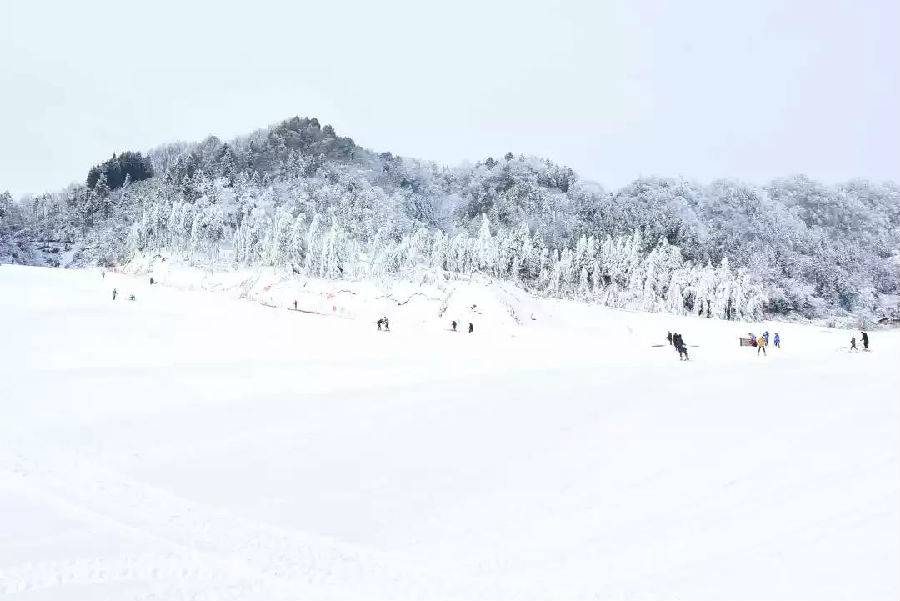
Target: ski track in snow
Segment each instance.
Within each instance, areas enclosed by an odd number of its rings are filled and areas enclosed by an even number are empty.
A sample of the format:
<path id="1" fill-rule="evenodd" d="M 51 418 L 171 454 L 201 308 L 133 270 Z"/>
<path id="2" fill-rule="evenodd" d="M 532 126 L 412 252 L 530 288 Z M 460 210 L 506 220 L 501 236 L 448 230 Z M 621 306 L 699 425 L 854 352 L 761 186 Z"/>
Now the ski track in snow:
<path id="1" fill-rule="evenodd" d="M 31 563 L 11 570 L 0 570 L 0 591 L 9 594 L 73 584 L 98 584 L 149 580 L 178 583 L 155 594 L 180 596 L 186 583 L 206 583 L 214 586 L 198 598 L 252 598 L 256 592 L 264 598 L 290 598 L 300 592 L 326 597 L 330 588 L 348 587 L 370 597 L 390 594 L 378 586 L 386 581 L 400 586 L 406 595 L 419 589 L 419 596 L 425 596 L 429 587 L 434 587 L 440 576 L 431 573 L 427 578 L 408 574 L 403 560 L 238 517 L 220 509 L 192 502 L 129 480 L 85 462 L 49 455 L 3 462 L 3 477 L 0 489 L 21 494 L 57 508 L 61 512 L 108 530 L 164 548 L 165 554 L 122 558 L 100 558 L 62 562 Z M 220 589 L 222 580 L 232 583 Z M 52 473 L 44 466 L 54 466 Z"/>

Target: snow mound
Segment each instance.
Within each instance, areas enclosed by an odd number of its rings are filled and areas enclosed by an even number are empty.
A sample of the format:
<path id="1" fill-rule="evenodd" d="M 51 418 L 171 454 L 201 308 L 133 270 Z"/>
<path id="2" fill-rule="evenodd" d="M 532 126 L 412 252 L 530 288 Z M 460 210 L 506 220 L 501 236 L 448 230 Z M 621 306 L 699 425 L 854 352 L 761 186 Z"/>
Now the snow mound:
<path id="1" fill-rule="evenodd" d="M 385 315 L 394 323 L 415 324 L 440 329 L 449 328 L 452 321 L 457 321 L 462 331 L 471 323 L 480 330 L 513 331 L 519 326 L 535 325 L 547 319 L 548 315 L 536 298 L 512 284 L 477 274 L 470 277 L 442 278 L 424 277 L 415 282 L 391 279 L 380 282 L 341 281 L 303 277 L 273 269 L 238 269 L 230 271 L 212 271 L 189 266 L 159 257 L 139 257 L 120 269 L 124 273 L 152 278 L 159 284 L 185 290 L 199 290 L 223 293 L 232 297 L 255 301 L 272 308 L 293 309 L 306 313 L 324 316 L 375 321 Z"/>

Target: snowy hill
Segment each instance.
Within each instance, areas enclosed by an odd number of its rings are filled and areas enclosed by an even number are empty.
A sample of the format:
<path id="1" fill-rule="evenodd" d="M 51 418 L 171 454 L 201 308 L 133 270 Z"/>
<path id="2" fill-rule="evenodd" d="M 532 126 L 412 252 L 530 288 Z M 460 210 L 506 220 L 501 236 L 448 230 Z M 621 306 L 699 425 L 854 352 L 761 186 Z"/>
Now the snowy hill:
<path id="1" fill-rule="evenodd" d="M 14 201 L 8 193 L 0 193 L 0 263 L 78 267 L 123 265 L 145 255 L 169 257 L 204 270 L 273 269 L 328 280 L 410 279 L 412 273 L 431 268 L 459 278 L 481 273 L 544 296 L 588 300 L 608 307 L 685 314 L 704 312 L 718 318 L 810 320 L 839 325 L 871 325 L 880 320 L 900 322 L 900 185 L 856 179 L 828 186 L 798 174 L 759 185 L 724 179 L 702 184 L 675 178 L 641 178 L 613 192 L 548 159 L 511 153 L 453 167 L 364 149 L 314 118 L 296 117 L 226 142 L 213 136 L 197 143 L 164 145 L 145 153 L 121 152 L 88 170 L 86 184 Z"/>
<path id="2" fill-rule="evenodd" d="M 899 331 L 873 332 L 870 352 L 847 352 L 851 331 L 777 322 L 746 323 L 608 309 L 572 301 L 534 298 L 508 283 L 476 278 L 411 285 L 360 283 L 309 280 L 307 284 L 264 271 L 194 272 L 154 264 L 151 271 L 162 284 L 149 286 L 147 266 L 133 265 L 138 274 L 0 266 L 0 532 L 0 595 L 12 599 L 372 599 L 376 598 L 529 599 L 896 599 L 900 594 L 900 480 Z M 737 345 L 739 335 L 778 331 L 784 344 L 764 357 Z M 665 340 L 667 330 L 683 333 L 692 359 L 682 363 Z M 448 332 L 450 318 L 474 322 L 475 334 Z M 373 318 L 390 315 L 391 333 L 376 332 Z"/>

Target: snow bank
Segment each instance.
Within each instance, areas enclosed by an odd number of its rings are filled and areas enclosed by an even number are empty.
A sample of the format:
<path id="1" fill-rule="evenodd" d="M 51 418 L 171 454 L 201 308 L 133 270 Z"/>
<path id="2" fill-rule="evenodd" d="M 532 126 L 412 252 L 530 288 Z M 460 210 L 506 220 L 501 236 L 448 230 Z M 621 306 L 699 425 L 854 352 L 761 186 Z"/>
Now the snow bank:
<path id="1" fill-rule="evenodd" d="M 123 273 L 146 276 L 163 285 L 185 290 L 199 290 L 223 293 L 234 298 L 253 300 L 269 307 L 292 309 L 296 300 L 298 312 L 375 322 L 382 316 L 439 329 L 448 328 L 455 319 L 462 330 L 469 322 L 478 327 L 511 332 L 515 327 L 532 324 L 546 317 L 540 305 L 533 296 L 509 283 L 478 275 L 435 280 L 432 273 L 424 274 L 417 282 L 390 278 L 380 281 L 343 281 L 303 277 L 271 268 L 250 268 L 227 271 L 212 271 L 190 266 L 160 257 L 139 256 L 119 270 Z"/>

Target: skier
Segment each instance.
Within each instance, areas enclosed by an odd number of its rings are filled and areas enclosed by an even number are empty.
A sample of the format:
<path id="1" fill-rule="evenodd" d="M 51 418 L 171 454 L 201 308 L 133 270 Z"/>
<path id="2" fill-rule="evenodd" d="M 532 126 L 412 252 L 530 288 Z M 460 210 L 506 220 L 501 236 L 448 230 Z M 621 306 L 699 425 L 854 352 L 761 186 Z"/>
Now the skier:
<path id="1" fill-rule="evenodd" d="M 294 309 L 295 311 L 298 310 L 298 302 L 299 301 L 295 300 L 293 302 Z"/>
<path id="2" fill-rule="evenodd" d="M 679 359 L 683 361 L 689 359 L 688 354 L 687 348 L 682 335 L 679 333 L 675 333 L 673 336 L 673 343 L 679 355 Z"/>
<path id="3" fill-rule="evenodd" d="M 668 332 L 667 335 L 668 344 L 673 345 L 673 336 L 672 332 Z"/>
<path id="4" fill-rule="evenodd" d="M 757 353 L 758 355 L 761 351 L 764 356 L 767 355 L 766 350 L 767 340 L 765 336 L 762 336 L 757 339 L 757 343 L 758 349 Z"/>
<path id="5" fill-rule="evenodd" d="M 453 320 L 451 324 L 452 328 L 452 329 L 455 333 L 457 330 L 457 321 Z"/>
<path id="6" fill-rule="evenodd" d="M 858 353 L 858 349 L 856 343 L 856 338 L 852 336 L 850 343 L 850 351 L 857 351 Z"/>
<path id="7" fill-rule="evenodd" d="M 756 347 L 757 345 L 757 339 L 755 335 L 751 333 L 747 333 L 750 338 L 751 343 L 751 347 Z"/>
<path id="8" fill-rule="evenodd" d="M 767 331 L 765 331 L 763 335 L 766 345 L 768 345 L 769 341 L 769 332 Z"/>
<path id="9" fill-rule="evenodd" d="M 869 350 L 869 340 L 867 332 L 864 331 L 860 334 L 862 334 L 862 338 L 863 348 L 864 352 Z"/>
<path id="10" fill-rule="evenodd" d="M 385 331 L 389 331 L 389 322 L 387 317 L 386 316 L 382 318 L 383 320 Z"/>
<path id="11" fill-rule="evenodd" d="M 775 348 L 780 348 L 780 338 L 779 333 L 776 332 L 774 336 L 774 344 Z"/>
<path id="12" fill-rule="evenodd" d="M 381 332 L 384 321 L 383 318 L 379 318 L 377 321 L 377 328 L 379 332 L 380 330 Z"/>
<path id="13" fill-rule="evenodd" d="M 154 283 L 154 278 L 152 277 L 150 277 L 150 285 L 153 285 Z"/>
<path id="14" fill-rule="evenodd" d="M 129 297 L 130 302 L 135 300 L 135 296 L 136 295 L 132 294 Z"/>
<path id="15" fill-rule="evenodd" d="M 112 299 L 115 300 L 117 296 L 117 289 L 115 288 L 114 287 L 112 295 Z"/>
<path id="16" fill-rule="evenodd" d="M 472 333 L 474 332 L 474 328 L 473 323 L 470 322 L 468 325 L 468 333 Z"/>

